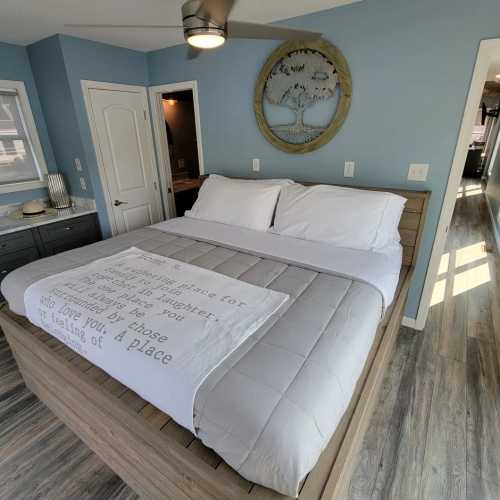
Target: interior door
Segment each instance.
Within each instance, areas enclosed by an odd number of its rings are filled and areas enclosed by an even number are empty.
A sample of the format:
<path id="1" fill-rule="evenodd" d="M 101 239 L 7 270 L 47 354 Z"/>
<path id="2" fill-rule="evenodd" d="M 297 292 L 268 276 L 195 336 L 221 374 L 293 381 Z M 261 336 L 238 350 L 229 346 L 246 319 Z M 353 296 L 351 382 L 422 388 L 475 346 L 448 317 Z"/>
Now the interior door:
<path id="1" fill-rule="evenodd" d="M 155 165 L 150 122 L 147 110 L 147 98 L 145 92 L 130 90 L 109 90 L 90 88 L 89 95 L 94 124 L 94 133 L 99 151 L 109 202 L 111 206 L 113 220 L 111 223 L 114 235 L 123 233 L 158 222 L 162 219 L 161 201 L 158 189 L 159 184 Z"/>

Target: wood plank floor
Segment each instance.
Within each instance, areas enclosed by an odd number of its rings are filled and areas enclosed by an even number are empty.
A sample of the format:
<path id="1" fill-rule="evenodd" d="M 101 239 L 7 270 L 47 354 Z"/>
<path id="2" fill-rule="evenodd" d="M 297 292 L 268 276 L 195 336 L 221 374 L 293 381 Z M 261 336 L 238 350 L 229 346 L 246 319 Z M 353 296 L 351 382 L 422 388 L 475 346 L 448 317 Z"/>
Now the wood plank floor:
<path id="1" fill-rule="evenodd" d="M 426 329 L 421 334 L 406 328 L 401 329 L 395 354 L 385 378 L 379 404 L 371 422 L 371 431 L 365 439 L 349 489 L 349 498 L 353 500 L 384 499 L 500 499 L 500 288 L 500 260 L 495 252 L 484 195 L 478 183 L 468 181 L 462 186 L 434 294 L 432 307 Z M 4 337 L 0 334 L 0 499 L 131 499 L 137 496 L 40 402 L 24 385 Z"/>
<path id="2" fill-rule="evenodd" d="M 500 499 L 500 312 L 499 303 L 500 260 L 495 251 L 489 216 L 482 189 L 478 181 L 466 180 L 461 186 L 447 244 L 434 292 L 433 303 L 425 330 L 420 333 L 402 327 L 400 332 L 397 349 L 385 379 L 378 409 L 372 419 L 370 434 L 366 437 L 349 490 L 349 498 L 355 500 L 380 499 Z"/>
<path id="3" fill-rule="evenodd" d="M 1 500 L 42 499 L 134 499 L 138 496 L 127 486 L 63 424 L 25 386 L 4 336 L 0 335 L 0 496 Z"/>

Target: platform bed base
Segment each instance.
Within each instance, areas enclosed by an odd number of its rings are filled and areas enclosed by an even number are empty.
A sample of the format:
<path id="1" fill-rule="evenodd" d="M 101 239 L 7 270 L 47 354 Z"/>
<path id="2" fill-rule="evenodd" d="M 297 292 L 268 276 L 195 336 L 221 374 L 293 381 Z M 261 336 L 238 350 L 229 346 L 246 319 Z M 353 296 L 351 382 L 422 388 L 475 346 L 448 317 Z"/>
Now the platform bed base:
<path id="1" fill-rule="evenodd" d="M 27 386 L 73 431 L 138 494 L 146 498 L 197 499 L 285 499 L 283 495 L 249 482 L 237 474 L 211 450 L 207 448 L 188 431 L 176 424 L 170 417 L 146 402 L 136 394 L 54 338 L 4 306 L 0 311 L 0 324 L 10 345 Z M 377 331 L 377 337 L 349 408 L 316 466 L 304 481 L 299 500 L 344 498 L 351 476 L 354 460 L 361 446 L 396 339 L 408 290 L 411 268 L 403 268 L 396 298 Z"/>

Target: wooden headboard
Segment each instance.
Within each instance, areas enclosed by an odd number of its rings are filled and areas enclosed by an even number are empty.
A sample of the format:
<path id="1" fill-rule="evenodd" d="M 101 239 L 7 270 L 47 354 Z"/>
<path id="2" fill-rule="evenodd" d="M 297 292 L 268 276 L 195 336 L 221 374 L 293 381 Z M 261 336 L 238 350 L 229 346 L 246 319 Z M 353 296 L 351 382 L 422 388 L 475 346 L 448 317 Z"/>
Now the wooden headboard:
<path id="1" fill-rule="evenodd" d="M 431 193 L 430 191 L 419 191 L 389 188 L 379 188 L 339 185 L 337 186 L 378 191 L 385 191 L 394 193 L 404 197 L 408 200 L 405 207 L 400 223 L 399 228 L 403 250 L 403 266 L 415 266 L 422 234 L 424 227 L 428 201 Z M 298 183 L 307 186 L 311 186 L 320 184 L 335 185 L 325 183 L 301 181 L 295 181 Z M 205 175 L 200 177 L 201 183 L 209 176 Z M 249 180 L 255 180 L 255 178 L 239 178 Z"/>

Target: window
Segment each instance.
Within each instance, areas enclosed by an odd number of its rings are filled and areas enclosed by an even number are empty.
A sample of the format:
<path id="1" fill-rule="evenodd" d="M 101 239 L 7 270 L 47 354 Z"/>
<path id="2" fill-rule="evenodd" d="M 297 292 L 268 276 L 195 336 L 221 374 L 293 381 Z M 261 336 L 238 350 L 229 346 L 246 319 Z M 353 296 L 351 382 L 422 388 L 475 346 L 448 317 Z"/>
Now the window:
<path id="1" fill-rule="evenodd" d="M 32 189 L 46 185 L 44 178 L 47 170 L 41 146 L 30 107 L 25 87 L 23 82 L 5 81 L 0 81 L 0 193 Z"/>

